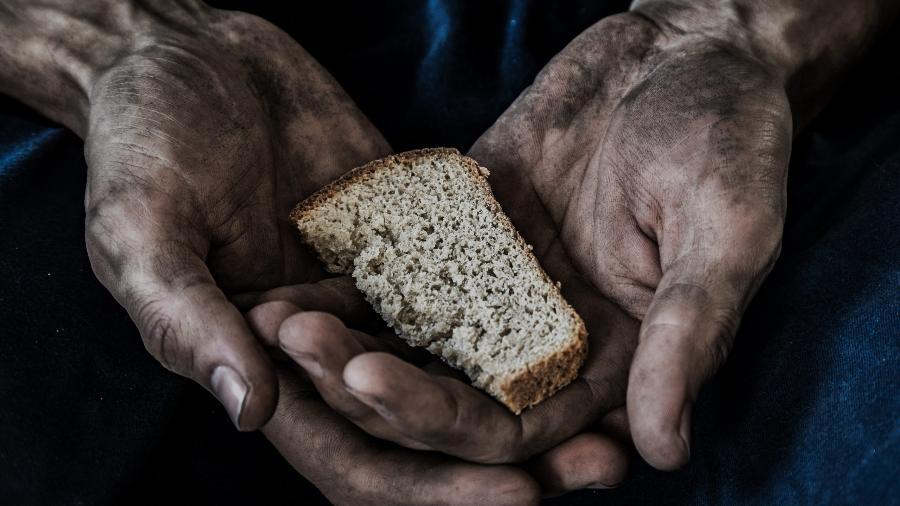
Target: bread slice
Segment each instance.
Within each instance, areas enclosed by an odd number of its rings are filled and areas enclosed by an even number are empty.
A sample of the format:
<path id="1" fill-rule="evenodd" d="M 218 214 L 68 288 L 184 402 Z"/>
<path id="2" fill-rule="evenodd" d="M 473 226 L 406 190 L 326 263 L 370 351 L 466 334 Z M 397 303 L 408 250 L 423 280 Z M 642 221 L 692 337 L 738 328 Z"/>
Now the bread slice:
<path id="1" fill-rule="evenodd" d="M 424 347 L 466 373 L 476 387 L 480 387 L 516 413 L 545 399 L 574 379 L 587 353 L 586 332 L 583 321 L 561 295 L 558 286 L 549 279 L 526 244 L 499 207 L 486 180 L 488 171 L 453 149 L 438 148 L 404 152 L 359 167 L 302 202 L 290 213 L 305 242 L 317 251 L 329 271 L 351 274 L 362 293 L 393 329 L 411 345 Z"/>

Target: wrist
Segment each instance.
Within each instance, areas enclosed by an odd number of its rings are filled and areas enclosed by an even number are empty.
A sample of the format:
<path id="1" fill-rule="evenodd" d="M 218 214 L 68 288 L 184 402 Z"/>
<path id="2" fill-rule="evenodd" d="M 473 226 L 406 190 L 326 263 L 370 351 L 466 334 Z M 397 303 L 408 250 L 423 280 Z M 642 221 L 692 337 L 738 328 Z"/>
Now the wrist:
<path id="1" fill-rule="evenodd" d="M 630 10 L 654 22 L 660 29 L 662 46 L 678 46 L 685 42 L 703 40 L 715 43 L 742 57 L 755 61 L 783 86 L 790 101 L 796 124 L 803 125 L 819 110 L 847 70 L 863 53 L 875 37 L 898 12 L 897 3 L 891 0 L 857 0 L 849 5 L 845 0 L 807 0 L 797 1 L 735 0 L 727 2 L 712 0 L 635 0 Z"/>
<path id="2" fill-rule="evenodd" d="M 189 29 L 207 9 L 201 2 L 175 3 L 169 0 L 158 0 L 138 3 L 117 1 L 71 2 L 60 0 L 37 1 L 14 1 L 6 8 L 0 11 L 0 92 L 14 97 L 73 130 L 81 136 L 85 134 L 90 108 L 90 96 L 93 85 L 101 74 L 140 45 L 146 44 L 161 30 Z"/>

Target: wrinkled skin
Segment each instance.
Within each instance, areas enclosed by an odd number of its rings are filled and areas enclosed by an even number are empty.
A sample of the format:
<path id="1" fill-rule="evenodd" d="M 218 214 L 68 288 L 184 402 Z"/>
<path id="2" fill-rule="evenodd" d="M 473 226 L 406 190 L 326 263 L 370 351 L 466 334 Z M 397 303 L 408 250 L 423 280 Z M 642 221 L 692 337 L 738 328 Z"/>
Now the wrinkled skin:
<path id="1" fill-rule="evenodd" d="M 553 448 L 534 462 L 539 469 L 601 459 L 624 464 L 625 456 L 603 435 L 590 432 L 566 441 L 605 417 L 613 429 L 630 434 L 644 459 L 661 470 L 682 466 L 689 456 L 690 408 L 702 384 L 724 361 L 746 305 L 779 253 L 785 205 L 786 172 L 790 149 L 792 119 L 783 83 L 765 66 L 735 47 L 702 36 L 668 31 L 645 16 L 629 13 L 605 19 L 582 34 L 550 62 L 533 83 L 471 149 L 470 154 L 493 172 L 490 180 L 497 197 L 552 278 L 561 281 L 565 296 L 585 319 L 590 335 L 590 354 L 576 382 L 518 418 L 459 380 L 440 374 L 429 374 L 387 353 L 367 353 L 358 336 L 320 314 L 295 315 L 284 321 L 281 332 L 294 335 L 306 368 L 327 403 L 373 434 L 413 448 L 429 448 L 478 462 L 514 462 Z M 577 477 L 563 480 L 555 470 L 541 477 L 546 489 L 575 488 L 597 482 Z M 621 428 L 625 417 L 619 408 L 627 401 L 628 429 Z M 616 484 L 617 473 L 606 473 L 606 484 Z"/>
<path id="2" fill-rule="evenodd" d="M 192 37 L 159 25 L 100 74 L 92 85 L 85 151 L 89 169 L 86 197 L 88 250 L 94 271 L 136 322 L 149 351 L 167 368 L 198 381 L 218 395 L 239 428 L 252 429 L 267 421 L 275 406 L 278 385 L 270 362 L 230 299 L 239 294 L 316 279 L 320 271 L 311 258 L 304 255 L 285 215 L 294 203 L 355 163 L 389 152 L 389 147 L 334 81 L 292 39 L 263 20 L 251 16 L 211 14 L 201 33 Z M 213 381 L 213 375 L 219 366 L 230 369 Z"/>
<path id="3" fill-rule="evenodd" d="M 436 454 L 423 454 L 377 441 L 347 423 L 312 394 L 302 371 L 286 362 L 275 365 L 264 347 L 277 345 L 275 336 L 266 332 L 266 317 L 248 322 L 239 309 L 254 301 L 259 292 L 279 286 L 311 282 L 323 277 L 318 265 L 303 249 L 287 217 L 294 204 L 351 167 L 391 152 L 387 143 L 328 74 L 285 33 L 257 17 L 210 10 L 196 37 L 158 25 L 143 35 L 151 41 L 124 53 L 98 76 L 91 90 L 86 149 L 89 172 L 86 198 L 88 247 L 93 270 L 134 319 L 150 352 L 167 368 L 196 381 L 216 394 L 240 430 L 261 428 L 284 457 L 338 504 L 531 504 L 539 498 L 539 487 L 525 471 L 512 467 L 471 464 Z M 369 309 L 352 300 L 342 313 L 341 290 L 328 281 L 315 287 L 311 299 L 351 324 Z"/>
<path id="4" fill-rule="evenodd" d="M 689 457 L 690 409 L 701 385 L 724 361 L 747 303 L 774 263 L 780 249 L 792 120 L 783 86 L 763 65 L 737 51 L 704 38 L 670 34 L 637 15 L 627 14 L 605 20 L 581 36 L 547 66 L 536 81 L 475 145 L 471 153 L 497 172 L 497 193 L 515 222 L 531 223 L 522 231 L 543 255 L 547 269 L 565 284 L 570 277 L 569 299 L 588 320 L 600 303 L 583 294 L 597 295 L 642 324 L 639 329 L 623 325 L 610 332 L 592 332 L 592 346 L 625 352 L 590 360 L 582 374 L 601 383 L 618 402 L 627 399 L 630 430 L 639 451 L 649 463 L 664 470 L 681 466 Z M 619 374 L 607 379 L 611 367 Z"/>
<path id="5" fill-rule="evenodd" d="M 536 504 L 542 494 L 538 484 L 525 470 L 512 466 L 489 466 L 467 462 L 438 453 L 417 451 L 424 448 L 407 439 L 406 445 L 417 449 L 408 449 L 371 437 L 324 403 L 309 379 L 318 380 L 319 372 L 308 364 L 305 352 L 309 336 L 329 341 L 347 329 L 342 322 L 368 327 L 374 315 L 348 278 L 329 278 L 316 283 L 276 289 L 262 297 L 266 302 L 249 311 L 247 318 L 254 332 L 277 358 L 280 383 L 280 394 L 276 413 L 261 430 L 296 469 L 315 484 L 333 502 L 340 504 L 444 504 L 459 505 L 480 504 L 517 505 Z M 393 353 L 412 359 L 415 353 L 388 336 L 375 337 L 354 330 L 355 338 L 352 343 L 369 351 Z M 296 364 L 307 364 L 306 371 Z"/>
<path id="6" fill-rule="evenodd" d="M 5 0 L 0 9 L 0 88 L 85 136 L 88 165 L 87 242 L 95 273 L 132 315 L 150 351 L 167 367 L 197 381 L 217 395 L 239 429 L 261 428 L 286 459 L 338 504 L 530 504 L 543 495 L 581 488 L 614 486 L 624 478 L 628 460 L 620 442 L 631 438 L 645 459 L 662 470 L 680 466 L 689 457 L 690 407 L 702 383 L 724 360 L 746 304 L 777 256 L 784 211 L 784 186 L 792 123 L 785 87 L 804 118 L 821 105 L 827 83 L 862 52 L 874 32 L 897 13 L 896 1 L 856 0 L 853 10 L 834 0 L 782 2 L 636 1 L 636 13 L 614 16 L 594 25 L 562 51 L 470 151 L 494 173 L 490 181 L 502 205 L 589 325 L 592 351 L 578 381 L 519 418 L 461 381 L 457 373 L 404 346 L 388 332 L 374 337 L 373 315 L 346 278 L 324 279 L 316 263 L 304 253 L 285 218 L 291 205 L 355 165 L 388 153 L 390 148 L 325 71 L 285 34 L 253 16 L 209 9 L 198 1 L 84 2 Z M 530 475 L 517 466 L 465 463 L 447 454 L 478 462 L 528 461 Z"/>

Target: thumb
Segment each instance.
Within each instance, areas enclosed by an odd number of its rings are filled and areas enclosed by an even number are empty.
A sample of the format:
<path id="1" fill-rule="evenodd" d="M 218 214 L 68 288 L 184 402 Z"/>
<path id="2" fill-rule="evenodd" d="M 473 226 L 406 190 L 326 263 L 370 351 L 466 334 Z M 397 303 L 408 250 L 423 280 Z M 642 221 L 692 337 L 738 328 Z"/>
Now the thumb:
<path id="1" fill-rule="evenodd" d="M 141 232 L 124 232 L 111 236 L 111 228 L 102 226 L 102 218 L 88 223 L 87 240 L 92 266 L 99 279 L 125 308 L 140 331 L 145 347 L 166 368 L 195 381 L 213 393 L 223 405 L 236 427 L 241 430 L 253 430 L 266 423 L 274 411 L 277 399 L 277 380 L 270 360 L 256 340 L 241 314 L 228 300 L 215 283 L 202 258 L 183 240 L 141 236 Z M 139 227 L 121 227 L 117 230 L 140 230 Z"/>
<path id="2" fill-rule="evenodd" d="M 693 252 L 683 255 L 666 269 L 642 324 L 639 341 L 630 372 L 627 400 L 628 417 L 635 446 L 645 460 L 658 469 L 671 470 L 683 466 L 690 458 L 691 409 L 701 386 L 725 361 L 747 302 L 777 257 L 778 243 L 777 238 L 763 252 L 758 243 L 754 246 L 732 243 L 725 254 L 712 258 Z"/>

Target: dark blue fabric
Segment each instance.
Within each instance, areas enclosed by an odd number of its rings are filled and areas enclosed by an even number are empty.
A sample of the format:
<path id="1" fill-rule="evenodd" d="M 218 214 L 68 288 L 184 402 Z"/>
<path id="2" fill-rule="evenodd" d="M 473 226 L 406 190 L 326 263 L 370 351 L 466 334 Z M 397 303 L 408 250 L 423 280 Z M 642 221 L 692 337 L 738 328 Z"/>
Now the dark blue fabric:
<path id="1" fill-rule="evenodd" d="M 889 50 L 900 41 L 896 35 L 878 46 L 821 116 L 795 141 L 789 179 L 789 208 L 782 257 L 750 307 L 728 363 L 701 394 L 694 418 L 692 462 L 674 474 L 657 472 L 636 460 L 631 478 L 616 491 L 586 491 L 551 500 L 552 504 L 640 503 L 687 504 L 900 504 L 900 161 L 900 74 Z M 166 372 L 145 353 L 132 323 L 90 273 L 83 240 L 85 166 L 78 138 L 9 99 L 0 99 L 0 400 L 0 504 L 82 504 L 187 502 L 264 503 L 286 497 L 305 503 L 322 503 L 321 496 L 289 468 L 258 434 L 236 434 L 215 402 L 201 389 Z M 252 10 L 289 31 L 336 76 L 397 150 L 432 145 L 469 146 L 530 81 L 541 66 L 580 31 L 605 15 L 627 8 L 627 2 L 455 1 L 375 1 L 315 2 L 290 10 L 276 3 L 216 2 L 219 6 Z"/>

